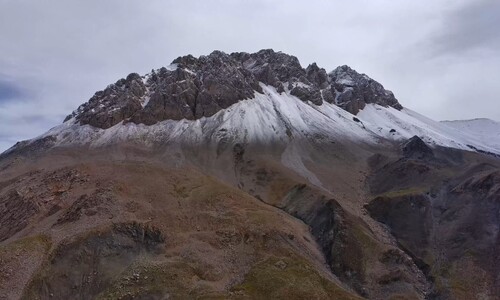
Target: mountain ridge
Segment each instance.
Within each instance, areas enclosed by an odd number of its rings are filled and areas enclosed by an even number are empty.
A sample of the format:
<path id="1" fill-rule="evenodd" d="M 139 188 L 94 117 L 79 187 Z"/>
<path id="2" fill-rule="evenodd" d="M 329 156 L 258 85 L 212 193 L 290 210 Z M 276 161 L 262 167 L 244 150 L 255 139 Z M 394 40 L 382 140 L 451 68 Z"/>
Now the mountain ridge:
<path id="1" fill-rule="evenodd" d="M 440 122 L 450 127 L 460 131 L 468 135 L 471 139 L 475 139 L 480 141 L 484 144 L 488 145 L 492 148 L 496 149 L 500 149 L 500 122 L 491 119 L 485 118 L 474 118 L 476 119 L 464 120 L 442 121 Z"/>
<path id="2" fill-rule="evenodd" d="M 381 140 L 388 142 L 399 141 L 417 135 L 431 145 L 437 145 L 487 153 L 500 153 L 498 145 L 466 135 L 402 107 L 391 92 L 365 74 L 361 74 L 344 65 L 328 73 L 314 63 L 303 69 L 296 57 L 268 49 L 251 54 L 242 52 L 227 54 L 220 51 L 198 58 L 189 55 L 176 58 L 173 64 L 143 76 L 133 73 L 100 91 L 66 118 L 64 124 L 53 128 L 38 138 L 45 139 L 47 147 L 73 143 L 67 136 L 74 136 L 74 143 L 90 142 L 89 136 L 102 135 L 99 131 L 117 127 L 105 134 L 110 142 L 126 139 L 143 139 L 148 135 L 153 144 L 172 134 L 162 132 L 172 125 L 147 131 L 142 124 L 149 126 L 177 121 L 176 130 L 199 125 L 186 125 L 191 121 L 199 120 L 203 123 L 218 122 L 216 115 L 228 115 L 232 106 L 237 105 L 240 110 L 248 110 L 247 118 L 251 115 L 262 115 L 265 119 L 261 123 L 276 129 L 285 126 L 284 131 L 289 132 L 294 125 L 291 114 L 284 123 L 282 112 L 275 106 L 296 110 L 295 98 L 308 106 L 300 105 L 303 111 L 314 109 L 307 115 L 299 118 L 316 118 L 319 122 L 343 125 L 330 130 L 344 136 L 351 136 L 362 142 L 374 143 Z M 9 153 L 17 147 L 30 147 L 34 139 L 17 144 L 4 152 Z M 274 105 L 244 104 L 259 99 L 268 103 L 270 97 L 278 101 L 271 101 Z M 248 120 L 243 122 L 233 135 L 242 135 Z M 317 134 L 316 126 L 306 127 L 297 130 Z M 360 126 L 366 132 L 356 133 Z M 339 112 L 337 107 L 348 114 Z M 284 138 L 275 136 L 278 141 Z M 234 79 L 231 74 L 237 74 Z M 285 62 L 291 65 L 286 67 Z"/>
<path id="3" fill-rule="evenodd" d="M 355 114 L 367 103 L 376 103 L 382 105 L 390 105 L 398 109 L 402 108 L 391 92 L 384 89 L 382 85 L 363 74 L 360 74 L 346 66 L 339 67 L 328 74 L 314 63 L 303 69 L 296 57 L 269 49 L 253 53 L 239 52 L 228 54 L 217 50 L 208 55 L 196 58 L 191 55 L 176 58 L 168 68 L 164 67 L 143 76 L 133 73 L 109 86 L 105 90 L 97 92 L 89 101 L 81 106 L 65 120 L 75 117 L 80 123 L 102 128 L 108 128 L 123 120 L 149 125 L 168 119 L 197 119 L 203 116 L 208 117 L 223 109 L 241 100 L 252 98 L 255 92 L 262 92 L 259 82 L 275 88 L 280 94 L 286 90 L 303 101 L 309 101 L 320 106 L 323 102 L 334 103 Z"/>
<path id="4" fill-rule="evenodd" d="M 315 65 L 300 70 L 295 59 L 279 54 L 274 67 L 259 63 L 260 56 L 278 54 L 266 50 L 260 54 L 235 54 L 238 60 L 220 52 L 200 60 L 191 56 L 180 57 L 177 64 L 144 78 L 135 73 L 99 92 L 62 124 L 33 139 L 19 143 L 0 155 L 0 271 L 0 293 L 14 299 L 111 299 L 219 298 L 224 299 L 392 299 L 494 299 L 499 294 L 500 246 L 500 162 L 497 147 L 403 107 L 371 103 L 369 99 L 393 99 L 390 93 L 364 75 L 342 66 L 331 76 Z M 316 101 L 317 92 L 333 88 L 339 93 L 336 102 Z M 311 87 L 292 74 L 304 74 Z M 290 60 L 290 66 L 281 66 L 281 60 Z M 247 62 L 248 71 L 238 59 Z M 290 77 L 291 85 L 282 83 Z"/>

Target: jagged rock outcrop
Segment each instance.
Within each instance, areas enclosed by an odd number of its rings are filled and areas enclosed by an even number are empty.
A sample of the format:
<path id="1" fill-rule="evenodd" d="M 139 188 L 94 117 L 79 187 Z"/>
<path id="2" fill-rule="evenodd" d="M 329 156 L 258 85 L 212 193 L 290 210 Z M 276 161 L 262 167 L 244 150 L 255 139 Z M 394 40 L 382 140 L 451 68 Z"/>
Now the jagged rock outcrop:
<path id="1" fill-rule="evenodd" d="M 381 84 L 364 74 L 359 73 L 345 65 L 337 68 L 328 75 L 330 79 L 335 93 L 336 104 L 348 111 L 354 114 L 365 107 L 364 106 L 369 103 L 375 103 L 384 106 L 390 106 L 399 110 L 403 108 L 399 103 L 392 92 L 384 88 Z"/>
<path id="2" fill-rule="evenodd" d="M 108 128 L 134 115 L 137 111 L 141 109 L 141 102 L 147 90 L 140 75 L 133 73 L 128 75 L 126 79 L 120 79 L 114 84 L 109 85 L 105 90 L 96 92 L 92 98 L 88 102 L 83 104 L 75 111 L 65 119 L 65 121 L 77 116 L 77 120 L 82 124 L 87 124 L 101 128 Z"/>
<path id="3" fill-rule="evenodd" d="M 143 77 L 134 73 L 98 92 L 88 101 L 67 117 L 65 121 L 74 118 L 81 124 L 86 124 L 105 129 L 124 121 L 151 125 L 164 120 L 196 119 L 212 116 L 220 110 L 228 107 L 241 100 L 253 98 L 255 93 L 262 93 L 261 83 L 274 87 L 280 93 L 286 92 L 314 105 L 322 105 L 323 101 L 336 104 L 355 115 L 367 103 L 374 103 L 398 109 L 402 108 L 391 92 L 384 89 L 382 85 L 365 75 L 360 74 L 346 66 L 340 67 L 329 74 L 314 63 L 303 69 L 297 57 L 267 49 L 252 53 L 241 52 L 228 54 L 217 50 L 208 55 L 196 58 L 191 55 L 183 56 L 174 60 L 168 68 L 163 67 Z"/>

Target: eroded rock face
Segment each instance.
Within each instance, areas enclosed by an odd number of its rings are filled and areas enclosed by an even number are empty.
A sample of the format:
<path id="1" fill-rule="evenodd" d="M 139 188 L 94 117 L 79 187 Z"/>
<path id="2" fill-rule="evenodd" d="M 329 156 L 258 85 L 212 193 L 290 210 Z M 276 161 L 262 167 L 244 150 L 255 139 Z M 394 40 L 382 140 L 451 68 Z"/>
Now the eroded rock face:
<path id="1" fill-rule="evenodd" d="M 385 163 L 373 173 L 369 183 L 371 192 L 377 196 L 365 206 L 369 214 L 376 220 L 387 226 L 398 242 L 400 248 L 410 255 L 414 261 L 432 284 L 432 292 L 428 295 L 428 299 L 476 299 L 481 297 L 495 299 L 494 295 L 498 295 L 498 276 L 499 272 L 498 255 L 500 247 L 499 231 L 500 217 L 500 173 L 497 166 L 490 164 L 472 164 L 468 167 L 462 163 L 460 170 L 456 168 L 454 160 L 445 160 L 454 155 L 451 150 L 435 148 L 433 152 L 418 138 L 413 138 L 403 147 L 404 156 L 394 161 Z M 421 159 L 422 155 L 427 156 L 432 155 L 432 159 Z"/>
<path id="2" fill-rule="evenodd" d="M 39 211 L 39 207 L 35 202 L 28 199 L 18 192 L 13 190 L 5 195 L 0 197 L 0 242 L 10 237 L 17 232 L 25 228 L 28 224 L 29 219 Z"/>
<path id="3" fill-rule="evenodd" d="M 402 108 L 391 92 L 384 89 L 380 84 L 366 76 L 360 74 L 346 66 L 340 67 L 329 74 L 314 63 L 303 69 L 296 57 L 280 52 L 267 49 L 252 53 L 243 52 L 228 54 L 217 50 L 208 55 L 196 58 L 191 55 L 176 58 L 168 68 L 163 67 L 144 76 L 133 73 L 98 92 L 88 101 L 67 117 L 65 121 L 75 118 L 78 123 L 105 129 L 124 121 L 151 125 L 164 120 L 196 119 L 212 116 L 220 110 L 228 107 L 241 100 L 253 98 L 256 93 L 262 93 L 260 83 L 275 87 L 279 93 L 286 92 L 303 100 L 321 106 L 323 101 L 336 104 L 352 113 L 356 114 L 367 103 L 375 103 L 386 106 L 392 106 L 398 109 Z"/>
<path id="4" fill-rule="evenodd" d="M 298 184 L 289 191 L 280 206 L 285 211 L 309 225 L 310 229 L 325 257 L 326 261 L 333 273 L 342 281 L 353 289 L 360 295 L 369 299 L 383 299 L 380 295 L 385 290 L 399 291 L 402 295 L 417 295 L 426 290 L 427 286 L 420 273 L 410 258 L 402 252 L 395 249 L 386 249 L 382 252 L 375 244 L 377 243 L 370 234 L 367 227 L 358 219 L 343 209 L 341 205 L 334 199 L 330 199 L 304 184 Z M 380 268 L 378 276 L 372 277 L 371 271 L 374 263 Z M 373 262 L 378 258 L 378 262 Z"/>
<path id="5" fill-rule="evenodd" d="M 359 73 L 345 65 L 337 68 L 330 73 L 329 76 L 336 98 L 336 104 L 348 111 L 356 115 L 366 104 L 375 103 L 384 106 L 390 106 L 399 110 L 403 108 L 399 103 L 392 92 L 384 88 L 381 84 L 364 74 Z"/>
<path id="6" fill-rule="evenodd" d="M 400 239 L 400 241 L 406 249 L 411 249 L 415 251 L 415 255 L 424 256 L 422 249 L 428 246 L 429 242 L 430 228 L 432 225 L 430 221 L 432 219 L 431 212 L 431 206 L 430 201 L 426 195 L 416 194 L 414 195 L 410 194 L 406 195 L 393 197 L 377 197 L 368 204 L 366 208 L 374 218 L 390 227 L 393 234 L 398 237 L 405 237 Z"/>
<path id="7" fill-rule="evenodd" d="M 36 279 L 32 281 L 26 290 L 24 299 L 69 299 L 73 298 L 84 299 L 96 299 L 100 293 L 111 288 L 114 280 L 113 272 L 119 271 L 126 273 L 128 267 L 135 262 L 139 261 L 142 254 L 157 258 L 162 251 L 161 246 L 165 241 L 162 233 L 159 229 L 142 224 L 132 222 L 116 224 L 111 228 L 98 232 L 94 232 L 83 237 L 79 237 L 73 242 L 68 242 L 57 247 L 47 268 L 40 271 Z M 130 279 L 137 280 L 140 275 L 135 272 Z"/>
<path id="8" fill-rule="evenodd" d="M 105 90 L 96 92 L 90 100 L 82 105 L 70 115 L 66 117 L 65 121 L 75 117 L 82 124 L 87 124 L 101 128 L 108 128 L 132 116 L 141 109 L 141 103 L 146 91 L 146 87 L 141 78 L 138 74 L 132 73 L 125 79 L 120 79 L 114 84 L 109 85 Z"/>

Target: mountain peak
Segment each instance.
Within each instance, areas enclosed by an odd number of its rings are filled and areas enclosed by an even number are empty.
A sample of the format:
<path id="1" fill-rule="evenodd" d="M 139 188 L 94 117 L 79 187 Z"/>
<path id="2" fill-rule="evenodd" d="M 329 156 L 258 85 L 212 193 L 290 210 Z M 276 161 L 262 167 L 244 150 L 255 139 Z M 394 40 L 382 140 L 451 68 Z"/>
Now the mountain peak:
<path id="1" fill-rule="evenodd" d="M 333 87 L 335 88 L 336 100 L 336 104 L 356 115 L 366 104 L 373 103 L 385 106 L 390 106 L 399 110 L 403 108 L 391 91 L 385 89 L 382 85 L 365 74 L 361 74 L 346 65 L 338 67 L 328 74 Z"/>
<path id="2" fill-rule="evenodd" d="M 275 88 L 278 93 L 286 92 L 304 101 L 319 105 L 326 102 L 335 104 L 356 115 L 367 103 L 374 103 L 398 109 L 402 108 L 391 92 L 384 89 L 382 85 L 365 75 L 358 73 L 347 66 L 342 66 L 329 73 L 314 63 L 303 69 L 297 57 L 269 49 L 264 49 L 255 53 L 237 52 L 229 54 L 217 50 L 197 58 L 192 55 L 187 55 L 176 58 L 169 67 L 163 67 L 144 76 L 134 73 L 98 92 L 86 103 L 82 105 L 65 120 L 75 118 L 78 123 L 105 129 L 121 122 L 131 122 L 151 125 L 164 120 L 197 119 L 210 116 L 242 100 L 254 98 L 256 93 L 262 93 L 262 84 Z"/>

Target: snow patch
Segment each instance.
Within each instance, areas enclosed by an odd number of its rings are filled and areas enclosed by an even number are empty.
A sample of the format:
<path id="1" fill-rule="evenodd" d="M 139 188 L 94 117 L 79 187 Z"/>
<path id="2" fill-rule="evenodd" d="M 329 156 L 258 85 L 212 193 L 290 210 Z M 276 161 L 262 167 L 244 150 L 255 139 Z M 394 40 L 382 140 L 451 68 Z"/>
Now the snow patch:
<path id="1" fill-rule="evenodd" d="M 169 71 L 174 71 L 178 68 L 178 64 L 174 63 L 172 64 L 171 64 L 166 67 L 165 68 Z"/>

